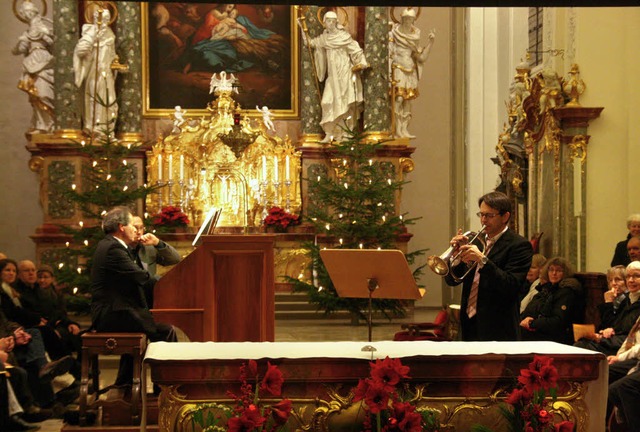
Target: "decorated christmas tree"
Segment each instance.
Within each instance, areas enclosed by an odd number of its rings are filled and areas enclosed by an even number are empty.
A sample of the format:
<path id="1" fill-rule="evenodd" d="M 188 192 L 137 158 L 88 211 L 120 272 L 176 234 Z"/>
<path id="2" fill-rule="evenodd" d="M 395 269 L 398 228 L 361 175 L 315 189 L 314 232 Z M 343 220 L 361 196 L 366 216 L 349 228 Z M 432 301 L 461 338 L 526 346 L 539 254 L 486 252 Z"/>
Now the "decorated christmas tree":
<path id="1" fill-rule="evenodd" d="M 328 314 L 340 311 L 349 311 L 353 317 L 364 319 L 368 304 L 368 299 L 342 298 L 338 296 L 320 256 L 321 247 L 352 249 L 398 249 L 397 244 L 399 237 L 406 233 L 406 225 L 414 223 L 415 219 L 405 219 L 396 208 L 396 201 L 404 182 L 399 181 L 393 162 L 376 161 L 376 154 L 382 143 L 363 143 L 362 132 L 347 129 L 346 139 L 340 142 L 332 142 L 329 150 L 332 173 L 325 171 L 314 173 L 315 178 L 307 178 L 309 203 L 307 209 L 307 218 L 315 226 L 318 240 L 305 245 L 311 258 L 313 279 L 310 283 L 300 279 L 289 278 L 296 292 L 307 292 L 310 302 Z M 389 318 L 405 315 L 405 302 L 391 299 L 373 299 L 373 308 Z M 425 251 L 416 251 L 405 255 L 411 265 L 417 256 L 422 255 Z M 414 271 L 414 277 L 418 277 L 422 270 L 423 265 Z"/>
<path id="2" fill-rule="evenodd" d="M 153 190 L 138 178 L 138 169 L 129 157 L 139 151 L 140 144 L 122 144 L 114 137 L 115 117 L 104 123 L 99 124 L 98 131 L 87 139 L 72 145 L 84 155 L 79 183 L 70 184 L 63 182 L 56 185 L 57 191 L 70 206 L 75 206 L 80 213 L 82 218 L 77 225 L 63 225 L 59 228 L 71 238 L 65 250 L 58 257 L 58 262 L 47 263 L 57 268 L 56 279 L 68 295 L 67 303 L 70 310 L 87 311 L 90 295 L 90 271 L 92 258 L 97 244 L 104 236 L 101 226 L 102 217 L 111 208 L 117 206 L 128 206 L 136 214 L 136 203 L 144 202 L 145 196 Z M 105 102 L 98 99 L 97 103 L 103 104 Z"/>

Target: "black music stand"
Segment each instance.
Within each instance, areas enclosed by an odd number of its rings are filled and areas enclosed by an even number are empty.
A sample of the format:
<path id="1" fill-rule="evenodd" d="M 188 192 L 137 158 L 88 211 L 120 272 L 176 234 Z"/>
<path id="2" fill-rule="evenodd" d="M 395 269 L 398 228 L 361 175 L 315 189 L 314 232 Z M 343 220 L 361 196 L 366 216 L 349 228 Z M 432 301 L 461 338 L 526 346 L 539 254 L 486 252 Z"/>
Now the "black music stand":
<path id="1" fill-rule="evenodd" d="M 369 343 L 372 339 L 372 298 L 399 299 L 420 299 L 424 293 L 424 289 L 419 289 L 414 278 L 403 253 L 398 250 L 351 249 L 324 249 L 320 251 L 320 255 L 339 296 L 349 298 L 369 298 L 368 323 L 368 329 Z"/>

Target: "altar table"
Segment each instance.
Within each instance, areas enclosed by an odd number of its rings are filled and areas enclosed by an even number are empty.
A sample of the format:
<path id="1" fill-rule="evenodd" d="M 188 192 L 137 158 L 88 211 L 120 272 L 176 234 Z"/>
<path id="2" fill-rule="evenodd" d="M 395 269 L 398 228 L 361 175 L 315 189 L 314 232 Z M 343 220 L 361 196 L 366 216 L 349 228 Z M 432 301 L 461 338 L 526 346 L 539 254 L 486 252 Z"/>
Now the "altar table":
<path id="1" fill-rule="evenodd" d="M 497 432 L 507 430 L 496 406 L 503 401 L 520 370 L 528 367 L 534 353 L 551 357 L 558 371 L 558 402 L 554 408 L 555 417 L 575 421 L 578 432 L 604 430 L 608 369 L 606 359 L 602 354 L 551 342 L 443 342 L 422 341 L 404 342 L 382 341 L 378 342 L 257 342 L 151 343 L 146 351 L 145 363 L 150 366 L 152 380 L 161 386 L 159 426 L 161 431 L 191 431 L 191 415 L 197 403 L 214 401 L 229 404 L 228 389 L 237 393 L 239 365 L 253 358 L 263 370 L 267 360 L 277 365 L 284 375 L 283 396 L 292 399 L 295 413 L 287 424 L 288 430 L 317 430 L 328 431 L 353 430 L 354 415 L 351 404 L 350 390 L 357 385 L 358 380 L 369 376 L 371 359 L 400 358 L 403 364 L 410 367 L 410 386 L 422 389 L 418 406 L 427 407 L 437 413 L 445 431 L 468 431 L 471 425 L 482 422 Z"/>

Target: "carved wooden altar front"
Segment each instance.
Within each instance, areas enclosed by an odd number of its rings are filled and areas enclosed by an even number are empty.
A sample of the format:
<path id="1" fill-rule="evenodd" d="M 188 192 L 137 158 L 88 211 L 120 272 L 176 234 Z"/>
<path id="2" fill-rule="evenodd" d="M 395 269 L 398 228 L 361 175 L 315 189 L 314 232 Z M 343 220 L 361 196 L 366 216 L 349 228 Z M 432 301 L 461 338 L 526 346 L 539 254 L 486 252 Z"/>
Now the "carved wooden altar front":
<path id="1" fill-rule="evenodd" d="M 191 417 L 197 404 L 207 402 L 231 404 L 227 391 L 238 393 L 239 365 L 249 359 L 276 364 L 284 375 L 283 396 L 293 401 L 293 413 L 286 426 L 289 431 L 343 431 L 359 430 L 358 403 L 354 403 L 352 390 L 360 379 L 368 376 L 371 353 L 361 349 L 366 342 L 301 343 L 230 344 L 211 343 L 198 345 L 150 344 L 145 361 L 151 366 L 152 380 L 161 386 L 159 427 L 162 432 L 192 431 Z M 601 354 L 553 343 L 486 343 L 464 344 L 453 342 L 373 342 L 373 358 L 400 358 L 403 364 L 409 366 L 411 379 L 407 387 L 413 401 L 419 409 L 433 410 L 446 431 L 468 431 L 473 424 L 482 423 L 497 432 L 506 431 L 506 426 L 498 410 L 516 376 L 532 360 L 533 352 L 551 356 L 559 374 L 558 400 L 553 407 L 555 417 L 574 421 L 578 432 L 603 429 L 606 400 L 606 360 Z"/>

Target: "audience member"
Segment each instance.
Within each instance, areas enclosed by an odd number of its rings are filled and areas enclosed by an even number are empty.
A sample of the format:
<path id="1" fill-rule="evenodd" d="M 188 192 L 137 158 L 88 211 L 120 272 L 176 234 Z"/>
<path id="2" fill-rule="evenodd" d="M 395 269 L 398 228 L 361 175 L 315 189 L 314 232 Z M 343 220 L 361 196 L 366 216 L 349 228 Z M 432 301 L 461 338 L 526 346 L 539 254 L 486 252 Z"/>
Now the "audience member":
<path id="1" fill-rule="evenodd" d="M 142 219 L 138 216 L 132 216 L 133 224 L 137 231 L 136 243 L 133 247 L 133 253 L 136 260 L 139 265 L 157 279 L 157 265 L 166 266 L 177 264 L 181 259 L 180 254 L 169 244 L 159 239 L 152 233 L 145 233 L 145 227 Z M 154 298 L 153 293 L 153 289 L 145 291 L 148 308 L 153 308 Z"/>
<path id="2" fill-rule="evenodd" d="M 601 352 L 607 355 L 613 355 L 618 351 L 640 314 L 640 302 L 636 301 L 640 298 L 640 283 L 626 293 L 627 288 L 624 280 L 626 271 L 621 265 L 612 268 L 607 272 L 607 276 L 611 290 L 605 292 L 605 302 L 598 306 L 601 314 L 601 324 L 596 334 L 590 339 L 584 338 L 576 342 L 575 346 Z"/>
<path id="3" fill-rule="evenodd" d="M 67 348 L 57 332 L 55 328 L 54 323 L 49 321 L 40 311 L 40 304 L 41 299 L 39 296 L 40 289 L 37 283 L 37 273 L 35 265 L 32 261 L 26 260 L 18 262 L 18 279 L 15 285 L 18 296 L 13 299 L 13 305 L 7 308 L 3 306 L 3 310 L 7 318 L 18 323 L 26 328 L 37 327 L 41 334 L 48 354 L 54 360 L 70 355 L 72 351 Z"/>
<path id="4" fill-rule="evenodd" d="M 28 389 L 35 398 L 36 403 L 41 407 L 54 406 L 56 401 L 51 382 L 53 378 L 67 372 L 73 363 L 73 359 L 69 356 L 50 362 L 46 358 L 45 348 L 40 333 L 37 329 L 31 329 L 27 332 L 20 326 L 7 320 L 0 310 L 0 348 L 7 353 L 9 362 L 15 367 L 19 365 L 27 379 L 22 380 L 27 383 Z M 24 388 L 12 380 L 15 388 Z M 23 406 L 29 407 L 31 403 L 26 403 L 22 400 Z M 27 393 L 21 391 L 20 394 Z"/>
<path id="5" fill-rule="evenodd" d="M 618 265 L 626 266 L 632 261 L 629 256 L 627 252 L 627 243 L 630 238 L 636 236 L 640 236 L 640 213 L 636 214 L 632 214 L 628 217 L 627 222 L 627 227 L 629 231 L 626 239 L 618 242 L 615 248 L 614 255 L 611 262 L 611 267 Z"/>
<path id="6" fill-rule="evenodd" d="M 578 280 L 573 277 L 573 271 L 566 258 L 556 257 L 549 260 L 541 271 L 541 278 L 547 281 L 539 288 L 539 292 L 531 301 L 521 315 L 522 340 L 531 340 L 553 341 L 568 344 L 573 343 L 572 324 L 578 312 L 579 304 L 578 299 L 581 295 L 581 286 Z"/>
<path id="7" fill-rule="evenodd" d="M 614 407 L 618 408 L 619 415 L 626 424 L 633 427 L 640 425 L 640 390 L 640 368 L 638 367 L 640 358 L 640 318 L 638 318 L 633 326 L 624 342 L 616 354 L 608 357 L 609 369 L 609 386 L 607 410 L 608 419 Z M 627 286 L 630 292 L 640 292 L 640 261 L 634 261 L 627 266 L 626 273 Z"/>
<path id="8" fill-rule="evenodd" d="M 529 303 L 538 292 L 538 288 L 541 284 L 540 273 L 541 268 L 543 267 L 547 258 L 540 254 L 534 254 L 532 260 L 531 266 L 527 274 L 526 279 L 522 286 L 520 294 L 521 295 L 520 308 L 520 312 L 521 314 Z"/>
<path id="9" fill-rule="evenodd" d="M 156 322 L 149 309 L 145 297 L 145 287 L 152 289 L 156 280 L 149 272 L 138 265 L 130 249 L 135 245 L 138 239 L 137 231 L 133 224 L 131 211 L 125 207 L 117 207 L 108 211 L 103 220 L 102 227 L 106 235 L 98 244 L 95 252 L 91 271 L 92 299 L 91 305 L 93 326 L 98 332 L 138 332 L 145 333 L 151 341 L 176 341 L 175 329 L 170 325 Z M 133 365 L 131 356 L 122 356 L 115 386 L 129 385 L 132 381 Z"/>
<path id="10" fill-rule="evenodd" d="M 629 239 L 627 243 L 627 253 L 630 259 L 629 263 L 635 261 L 640 261 L 640 236 L 634 236 Z"/>
<path id="11" fill-rule="evenodd" d="M 23 416 L 24 410 L 14 392 L 12 383 L 7 378 L 11 376 L 6 369 L 5 362 L 6 354 L 0 349 L 0 430 L 10 432 L 34 431 L 40 429 L 40 426 L 28 422 Z M 14 372 L 12 369 L 11 374 Z"/>

